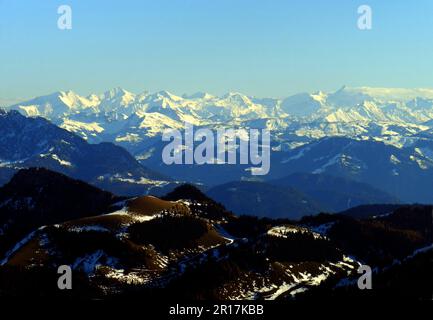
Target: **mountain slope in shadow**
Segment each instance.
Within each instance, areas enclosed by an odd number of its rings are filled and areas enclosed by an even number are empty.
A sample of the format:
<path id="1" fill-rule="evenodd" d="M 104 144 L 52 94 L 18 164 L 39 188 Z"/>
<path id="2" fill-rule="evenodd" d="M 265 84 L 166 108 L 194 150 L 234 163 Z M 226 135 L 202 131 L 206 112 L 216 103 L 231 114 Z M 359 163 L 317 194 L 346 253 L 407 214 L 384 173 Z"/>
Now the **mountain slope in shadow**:
<path id="1" fill-rule="evenodd" d="M 103 191 L 86 183 L 43 168 L 31 168 L 18 171 L 7 185 L 0 188 L 0 253 L 5 251 L 12 244 L 31 231 L 44 225 L 58 223 L 72 219 L 100 214 L 110 210 L 110 206 L 121 199 L 111 193 Z"/>
<path id="2" fill-rule="evenodd" d="M 305 215 L 315 214 L 323 210 L 319 203 L 307 195 L 293 188 L 277 186 L 261 182 L 243 181 L 233 182 L 214 187 L 208 190 L 207 193 L 210 197 L 223 204 L 227 208 L 238 214 L 245 214 L 273 218 L 278 218 L 297 219 Z"/>

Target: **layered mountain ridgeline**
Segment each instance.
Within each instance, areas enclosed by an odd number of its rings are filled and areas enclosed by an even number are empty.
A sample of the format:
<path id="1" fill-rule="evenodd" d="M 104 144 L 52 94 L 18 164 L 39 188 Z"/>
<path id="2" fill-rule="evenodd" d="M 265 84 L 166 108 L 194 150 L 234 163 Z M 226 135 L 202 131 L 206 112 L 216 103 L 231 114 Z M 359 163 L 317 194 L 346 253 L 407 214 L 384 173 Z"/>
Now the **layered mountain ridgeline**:
<path id="1" fill-rule="evenodd" d="M 250 177 L 249 166 L 168 166 L 161 163 L 162 142 L 161 136 L 165 129 L 184 129 L 184 122 L 215 130 L 222 127 L 237 128 L 267 128 L 272 134 L 271 179 L 279 179 L 296 172 L 323 173 L 342 177 L 368 184 L 404 202 L 430 203 L 432 199 L 430 181 L 433 150 L 432 146 L 433 90 L 423 89 L 373 88 L 366 87 L 353 88 L 345 86 L 334 92 L 304 93 L 281 99 L 259 98 L 236 93 L 229 93 L 220 97 L 205 93 L 179 96 L 166 91 L 135 94 L 119 88 L 86 97 L 81 96 L 71 91 L 54 93 L 10 106 L 28 116 L 42 116 L 92 142 L 109 141 L 123 146 L 144 165 L 177 180 L 202 183 L 213 186 Z"/>
<path id="2" fill-rule="evenodd" d="M 288 185 L 319 202 L 324 210 L 337 211 L 360 204 L 381 203 L 429 203 L 433 201 L 432 189 L 433 139 L 428 136 L 433 110 L 426 92 L 421 90 L 391 90 L 343 88 L 334 94 L 302 94 L 289 99 L 260 99 L 232 93 L 220 98 L 205 94 L 181 97 L 165 92 L 137 95 L 118 89 L 85 98 L 71 92 L 60 92 L 19 104 L 12 107 L 27 115 L 46 117 L 66 129 L 81 135 L 90 142 L 109 141 L 125 147 L 141 164 L 150 169 L 145 169 L 121 149 L 116 149 L 110 144 L 94 145 L 84 144 L 84 150 L 93 149 L 79 156 L 74 152 L 65 156 L 59 153 L 67 146 L 57 143 L 54 148 L 42 148 L 33 154 L 30 159 L 13 157 L 11 146 L 15 141 L 9 129 L 4 142 L 7 153 L 2 160 L 0 177 L 10 177 L 14 167 L 24 164 L 45 166 L 87 181 L 118 194 L 140 194 L 144 193 L 163 194 L 161 187 L 167 192 L 173 186 L 166 184 L 169 179 L 203 184 L 211 187 L 229 182 L 251 179 L 251 165 L 166 165 L 160 160 L 165 143 L 160 138 L 165 129 L 184 129 L 184 121 L 213 130 L 223 127 L 238 128 L 268 128 L 272 134 L 270 175 L 256 178 L 271 182 L 296 173 L 321 174 L 338 177 L 370 185 L 370 189 L 351 186 L 352 193 L 341 192 L 340 181 L 330 183 L 331 195 L 321 185 L 309 190 L 297 188 L 304 183 L 322 184 L 322 182 L 303 178 Z M 290 113 L 305 105 L 313 105 L 319 108 L 315 112 L 301 116 Z M 43 144 L 45 140 L 39 139 L 33 145 Z M 160 172 L 169 178 L 162 177 L 152 171 Z M 81 150 L 82 139 L 75 150 Z M 67 167 L 77 165 L 76 169 Z"/>
<path id="3" fill-rule="evenodd" d="M 38 167 L 44 167 L 90 183 L 94 185 L 113 192 L 126 195 L 147 193 L 151 189 L 168 185 L 167 179 L 160 175 L 142 166 L 124 149 L 111 143 L 90 144 L 73 133 L 58 127 L 46 120 L 38 117 L 34 118 L 25 117 L 15 111 L 6 112 L 0 110 L 0 176 L 3 183 L 7 182 L 14 173 L 21 168 Z"/>
<path id="4" fill-rule="evenodd" d="M 400 262 L 404 273 L 408 256 L 432 243 L 431 206 L 404 206 L 385 216 L 360 220 L 348 216 L 323 214 L 306 217 L 299 221 L 242 216 L 238 217 L 191 185 L 185 185 L 174 190 L 163 199 L 147 196 L 122 200 L 113 213 L 94 214 L 39 228 L 25 236 L 4 256 L 0 270 L 0 296 L 19 295 L 94 298 L 135 297 L 154 299 L 164 298 L 207 299 L 292 299 L 315 288 L 322 288 L 336 292 L 335 284 L 350 283 L 350 279 L 358 276 L 356 271 L 360 261 L 369 264 L 381 274 L 393 263 Z M 57 266 L 67 264 L 73 268 L 73 290 L 57 290 Z M 414 298 L 424 298 L 421 290 Z M 314 298 L 324 298 L 319 293 Z M 426 265 L 417 265 L 421 270 Z"/>
<path id="5" fill-rule="evenodd" d="M 110 143 L 90 144 L 73 134 L 56 126 L 41 118 L 26 118 L 15 111 L 1 113 L 0 119 L 4 133 L 0 141 L 0 156 L 2 160 L 0 171 L 6 182 L 17 169 L 35 166 L 48 168 L 88 182 L 99 187 L 124 195 L 149 193 L 160 195 L 174 187 L 167 179 L 142 166 L 124 150 Z M 379 190 L 357 182 L 322 174 L 294 174 L 268 183 L 278 186 L 278 188 L 264 184 L 239 182 L 243 196 L 233 194 L 227 186 L 216 187 L 212 191 L 217 199 L 236 212 L 270 216 L 299 217 L 305 214 L 311 214 L 321 211 L 337 211 L 361 204 L 380 203 L 394 203 L 399 201 Z M 245 176 L 244 169 L 233 166 L 222 166 L 214 165 L 212 168 L 201 166 L 180 170 L 179 166 L 172 166 L 175 171 L 184 172 L 185 179 L 193 179 L 195 169 L 206 180 L 212 180 L 212 172 L 226 180 L 233 173 L 233 178 Z M 344 168 L 350 166 L 349 158 L 337 163 Z M 285 167 L 275 166 L 285 172 L 293 171 L 292 164 Z M 248 202 L 242 201 L 242 198 L 250 198 Z M 243 171 L 241 176 L 236 175 L 238 171 Z M 334 167 L 330 165 L 325 168 L 330 170 Z M 292 152 L 305 152 L 296 149 Z M 326 150 L 326 146 L 318 149 Z M 271 174 L 276 170 L 271 169 Z"/>
<path id="6" fill-rule="evenodd" d="M 211 187 L 235 181 L 255 179 L 264 182 L 272 182 L 296 173 L 315 174 L 320 174 L 342 178 L 370 186 L 369 195 L 375 191 L 381 194 L 387 193 L 388 198 L 405 202 L 429 203 L 433 201 L 433 195 L 431 191 L 431 177 L 433 170 L 433 140 L 425 140 L 409 143 L 403 147 L 399 147 L 367 137 L 361 139 L 344 137 L 328 137 L 314 140 L 288 150 L 283 148 L 278 141 L 278 132 L 271 132 L 270 174 L 263 176 L 251 176 L 252 164 L 223 165 L 208 164 L 200 165 L 166 165 L 161 160 L 161 155 L 166 144 L 159 139 L 153 138 L 143 150 L 143 155 L 136 155 L 140 162 L 151 169 L 161 172 L 177 180 L 200 183 Z M 339 199 L 335 199 L 340 210 L 344 208 Z M 322 183 L 319 181 L 315 182 L 305 178 L 302 182 L 315 183 Z M 239 149 L 235 157 L 240 160 Z M 338 182 L 344 183 L 342 179 L 333 185 L 338 187 Z M 354 203 L 358 202 L 353 196 Z M 295 186 L 299 184 L 294 181 Z"/>
<path id="7" fill-rule="evenodd" d="M 407 147 L 398 147 L 371 139 L 363 140 L 341 137 L 330 137 L 317 140 L 289 150 L 279 150 L 277 142 L 271 142 L 270 167 L 269 174 L 264 176 L 252 176 L 250 170 L 253 165 L 166 165 L 159 160 L 164 144 L 160 141 L 148 149 L 149 155 L 141 162 L 150 168 L 166 174 L 177 180 L 195 182 L 213 187 L 230 182 L 244 180 L 253 180 L 284 186 L 293 187 L 309 196 L 318 197 L 317 201 L 330 201 L 324 206 L 329 210 L 342 210 L 352 206 L 363 204 L 382 203 L 421 203 L 428 204 L 433 202 L 433 152 L 433 144 L 427 141 L 419 142 Z M 343 186 L 348 186 L 345 191 Z M 304 178 L 301 174 L 307 174 Z M 289 181 L 285 182 L 286 176 Z"/>
<path id="8" fill-rule="evenodd" d="M 195 182 L 213 187 L 236 181 L 254 179 L 263 182 L 294 188 L 321 203 L 324 209 L 331 211 L 338 211 L 362 204 L 385 203 L 421 203 L 428 204 L 433 202 L 433 151 L 433 144 L 427 140 L 417 142 L 406 147 L 398 147 L 372 139 L 362 140 L 343 137 L 331 137 L 317 140 L 290 150 L 279 150 L 278 145 L 275 141 L 271 143 L 272 151 L 270 157 L 270 171 L 268 175 L 262 176 L 252 176 L 250 172 L 251 165 L 166 165 L 160 161 L 160 157 L 164 144 L 160 141 L 149 147 L 147 157 L 140 162 L 151 168 L 164 173 L 177 180 Z"/>
<path id="9" fill-rule="evenodd" d="M 294 149 L 286 153 L 274 153 L 272 167 L 269 178 L 280 176 L 282 171 L 287 175 L 302 172 L 331 175 L 367 184 L 392 196 L 403 202 L 431 203 L 433 198 L 433 182 L 431 178 L 433 174 L 433 160 L 428 146 L 424 145 L 423 149 L 415 147 L 400 148 L 380 142 L 368 140 L 364 141 L 341 137 L 337 138 L 325 138 Z"/>
<path id="10" fill-rule="evenodd" d="M 398 199 L 379 189 L 372 187 L 368 184 L 359 182 L 341 177 L 318 173 L 314 174 L 308 173 L 295 173 L 290 175 L 267 183 L 282 187 L 292 187 L 306 194 L 314 199 L 321 204 L 323 211 L 330 212 L 338 212 L 350 208 L 362 205 L 379 204 L 388 204 L 399 203 Z"/>
<path id="11" fill-rule="evenodd" d="M 367 184 L 354 181 L 344 178 L 323 174 L 296 173 L 283 178 L 266 182 L 244 181 L 232 182 L 214 187 L 206 191 L 210 197 L 222 203 L 229 209 L 239 214 L 246 214 L 276 218 L 285 218 L 298 219 L 305 215 L 314 214 L 321 212 L 337 212 L 362 205 L 375 204 L 388 204 L 399 203 L 397 199 L 380 190 L 374 188 Z"/>
<path id="12" fill-rule="evenodd" d="M 330 136 L 369 136 L 399 144 L 404 144 L 406 137 L 429 129 L 429 120 L 433 119 L 433 90 L 423 89 L 365 88 L 351 88 L 345 86 L 334 92 L 303 93 L 280 99 L 272 98 L 260 98 L 232 92 L 219 97 L 206 93 L 179 96 L 166 91 L 153 93 L 145 92 L 136 94 L 117 87 L 102 94 L 92 94 L 86 97 L 71 91 L 61 91 L 10 106 L 28 116 L 42 116 L 67 129 L 77 133 L 90 141 L 116 141 L 122 144 L 135 155 L 147 143 L 146 138 L 160 135 L 164 128 L 181 128 L 184 121 L 198 125 L 233 124 L 242 124 L 248 127 L 266 127 L 276 132 L 284 145 Z"/>
<path id="13" fill-rule="evenodd" d="M 309 215 L 318 213 L 323 209 L 318 202 L 314 199 L 293 188 L 276 186 L 267 183 L 247 181 L 242 181 L 238 182 L 233 182 L 225 184 L 209 189 L 206 193 L 212 198 L 216 200 L 232 211 L 241 214 L 247 214 L 261 217 L 298 219 L 305 215 Z"/>

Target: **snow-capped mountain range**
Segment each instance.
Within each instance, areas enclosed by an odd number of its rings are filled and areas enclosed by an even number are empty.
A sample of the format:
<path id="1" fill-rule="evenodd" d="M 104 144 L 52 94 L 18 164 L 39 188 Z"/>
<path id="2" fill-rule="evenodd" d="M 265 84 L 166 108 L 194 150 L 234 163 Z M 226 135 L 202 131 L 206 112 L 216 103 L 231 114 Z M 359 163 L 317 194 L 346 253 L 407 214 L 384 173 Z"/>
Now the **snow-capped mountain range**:
<path id="1" fill-rule="evenodd" d="M 362 262 L 375 268 L 374 297 L 407 296 L 408 292 L 418 299 L 431 299 L 431 284 L 425 281 L 431 274 L 433 224 L 430 205 L 396 205 L 396 203 L 433 203 L 433 89 L 411 89 L 343 88 L 331 93 L 300 94 L 281 99 L 249 97 L 235 92 L 219 97 L 204 93 L 179 96 L 166 92 L 134 94 L 122 89 L 114 89 L 100 95 L 94 94 L 84 97 L 70 91 L 60 92 L 12 105 L 8 111 L 0 110 L 0 185 L 0 235 L 0 296 L 34 295 L 58 297 L 60 291 L 51 289 L 57 265 L 70 265 L 74 272 L 74 290 L 65 290 L 73 297 L 96 299 L 116 297 L 165 300 L 172 298 L 223 300 L 232 299 L 305 299 L 317 297 L 359 297 L 357 268 Z M 259 181 L 253 180 L 246 165 L 219 166 L 209 165 L 167 166 L 161 162 L 161 134 L 165 128 L 183 128 L 184 122 L 214 129 L 222 126 L 272 129 L 271 171 Z M 211 198 L 192 185 L 177 186 L 179 181 L 202 182 L 202 188 Z M 156 191 L 172 190 L 162 198 L 142 195 Z M 324 211 L 341 214 L 317 214 Z M 250 214 L 268 218 L 258 219 Z"/>
<path id="2" fill-rule="evenodd" d="M 264 180 L 283 178 L 289 174 L 300 172 L 338 176 L 369 184 L 404 201 L 432 202 L 433 197 L 430 193 L 430 178 L 433 168 L 433 89 L 351 88 L 345 86 L 334 92 L 301 93 L 285 98 L 259 98 L 236 93 L 228 93 L 222 96 L 200 93 L 179 96 L 166 91 L 135 94 L 118 87 L 102 94 L 94 94 L 84 97 L 70 91 L 61 91 L 8 107 L 30 117 L 40 116 L 48 119 L 58 126 L 82 137 L 89 143 L 111 142 L 127 149 L 142 165 L 176 180 L 203 183 L 209 186 L 251 178 L 247 166 L 190 166 L 184 171 L 175 166 L 169 166 L 161 164 L 161 152 L 165 144 L 160 138 L 165 128 L 183 129 L 185 121 L 201 127 L 217 128 L 226 127 L 270 129 L 272 138 L 271 173 Z"/>
<path id="3" fill-rule="evenodd" d="M 184 121 L 199 126 L 218 126 L 265 127 L 275 132 L 274 137 L 290 148 L 303 142 L 327 136 L 371 137 L 399 146 L 405 145 L 411 141 L 411 137 L 430 128 L 429 121 L 433 119 L 433 89 L 393 89 L 360 87 L 362 88 L 349 88 L 344 86 L 335 92 L 328 93 L 320 92 L 311 94 L 303 93 L 280 99 L 272 98 L 257 98 L 238 93 L 228 93 L 222 96 L 216 96 L 206 93 L 179 96 L 166 91 L 152 93 L 146 92 L 135 94 L 117 87 L 102 94 L 94 94 L 84 97 L 71 91 L 61 91 L 10 106 L 9 108 L 18 110 L 27 116 L 43 116 L 61 127 L 78 134 L 90 142 L 110 141 L 120 143 L 135 154 L 134 145 L 159 135 L 166 128 L 183 128 Z"/>

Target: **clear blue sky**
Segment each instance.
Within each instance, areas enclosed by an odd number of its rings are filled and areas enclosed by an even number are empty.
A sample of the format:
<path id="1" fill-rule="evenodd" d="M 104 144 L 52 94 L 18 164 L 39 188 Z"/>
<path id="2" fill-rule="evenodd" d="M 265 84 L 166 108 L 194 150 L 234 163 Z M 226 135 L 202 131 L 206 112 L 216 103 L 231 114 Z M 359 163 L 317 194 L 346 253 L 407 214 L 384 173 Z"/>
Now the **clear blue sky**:
<path id="1" fill-rule="evenodd" d="M 27 98 L 60 90 L 71 89 L 80 93 L 100 92 L 118 86 L 137 92 L 145 90 L 155 91 L 165 89 L 178 94 L 204 91 L 219 94 L 229 91 L 238 91 L 257 96 L 286 96 L 293 93 L 319 90 L 332 91 L 344 84 L 352 86 L 433 87 L 433 1 L 371 0 L 354 1 L 350 0 L 196 0 L 108 1 L 86 0 L 78 1 L 0 0 L 0 99 Z M 73 9 L 73 29 L 67 32 L 57 29 L 57 6 L 68 3 Z M 365 3 L 373 8 L 373 31 L 361 31 L 357 29 L 357 7 Z"/>

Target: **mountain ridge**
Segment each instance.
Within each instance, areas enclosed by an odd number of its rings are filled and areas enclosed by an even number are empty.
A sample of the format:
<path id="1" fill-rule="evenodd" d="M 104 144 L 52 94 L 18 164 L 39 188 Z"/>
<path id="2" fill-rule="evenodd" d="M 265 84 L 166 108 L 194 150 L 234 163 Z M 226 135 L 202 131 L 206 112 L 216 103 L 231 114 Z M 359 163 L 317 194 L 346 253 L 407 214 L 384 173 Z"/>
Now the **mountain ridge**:
<path id="1" fill-rule="evenodd" d="M 85 299 L 110 299 L 117 298 L 164 299 L 173 298 L 219 300 L 289 300 L 320 299 L 345 293 L 345 299 L 359 297 L 356 281 L 359 277 L 357 270 L 361 263 L 370 265 L 374 270 L 379 290 L 364 290 L 363 294 L 369 297 L 386 297 L 386 288 L 410 284 L 412 298 L 425 299 L 431 284 L 426 278 L 433 234 L 431 206 L 402 206 L 383 216 L 358 219 L 349 216 L 324 214 L 306 217 L 298 221 L 231 215 L 193 186 L 182 186 L 167 196 L 171 201 L 148 196 L 126 199 L 116 203 L 113 212 L 74 219 L 38 228 L 19 241 L 5 256 L 0 267 L 0 297 L 25 296 L 63 297 Z M 59 291 L 52 283 L 56 283 L 57 265 L 70 265 L 74 273 L 74 290 Z M 408 282 L 414 267 L 422 273 Z M 44 174 L 71 180 L 65 176 L 40 170 Z M 52 184 L 51 189 L 60 191 L 61 182 Z M 46 179 L 36 179 L 40 185 L 50 185 Z M 31 210 L 32 204 L 25 201 L 23 207 Z M 396 272 L 397 278 L 389 279 L 389 272 Z M 405 296 L 409 293 L 399 290 L 396 296 Z M 419 286 L 423 287 L 422 291 L 412 291 Z M 215 211 L 210 216 L 209 206 Z M 28 184 L 28 178 L 20 181 Z"/>
<path id="2" fill-rule="evenodd" d="M 120 193 L 124 190 L 125 194 L 146 192 L 146 186 L 167 184 L 164 177 L 144 167 L 122 147 L 106 142 L 95 144 L 90 144 L 80 137 L 66 130 L 60 128 L 43 118 L 39 117 L 26 117 L 15 111 L 0 111 L 0 171 L 5 172 L 6 177 L 3 183 L 7 182 L 13 172 L 23 168 L 34 167 L 44 167 L 90 183 Z"/>

